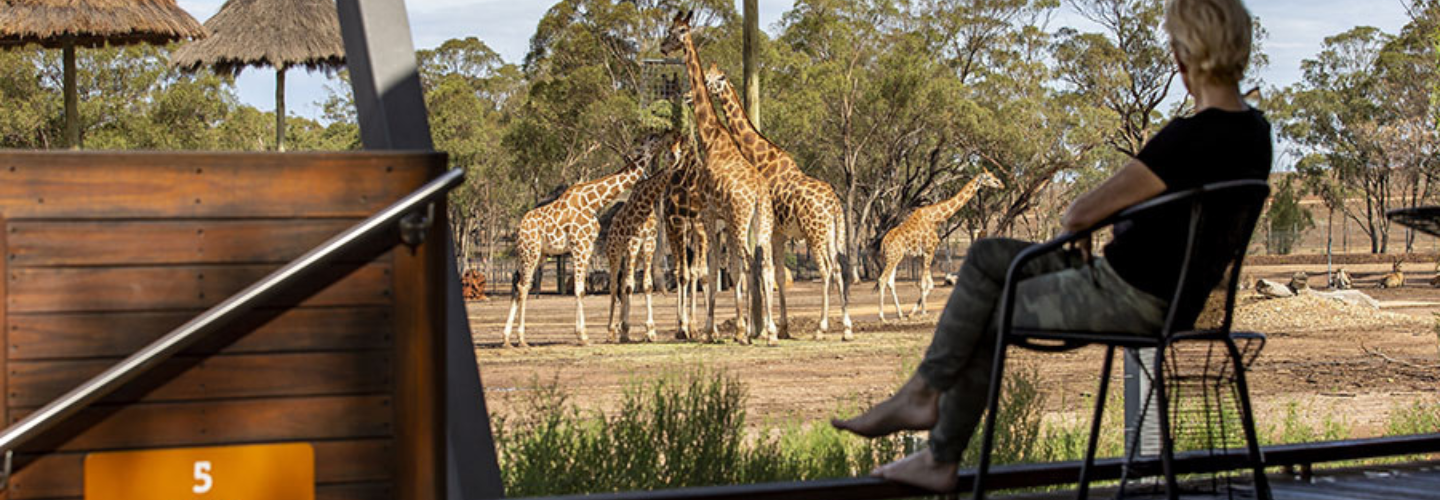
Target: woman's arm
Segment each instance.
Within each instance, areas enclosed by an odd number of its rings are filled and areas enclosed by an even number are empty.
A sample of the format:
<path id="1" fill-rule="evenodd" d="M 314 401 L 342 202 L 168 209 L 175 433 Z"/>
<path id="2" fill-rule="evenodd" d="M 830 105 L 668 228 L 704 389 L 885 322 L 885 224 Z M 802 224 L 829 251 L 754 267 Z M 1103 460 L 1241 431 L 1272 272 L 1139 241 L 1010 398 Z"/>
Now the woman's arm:
<path id="1" fill-rule="evenodd" d="M 1132 159 L 1114 175 L 1095 188 L 1077 198 L 1071 205 L 1062 218 L 1062 229 L 1067 232 L 1075 232 L 1088 228 L 1121 210 L 1163 193 L 1166 187 L 1165 183 L 1144 164 L 1138 160 Z"/>

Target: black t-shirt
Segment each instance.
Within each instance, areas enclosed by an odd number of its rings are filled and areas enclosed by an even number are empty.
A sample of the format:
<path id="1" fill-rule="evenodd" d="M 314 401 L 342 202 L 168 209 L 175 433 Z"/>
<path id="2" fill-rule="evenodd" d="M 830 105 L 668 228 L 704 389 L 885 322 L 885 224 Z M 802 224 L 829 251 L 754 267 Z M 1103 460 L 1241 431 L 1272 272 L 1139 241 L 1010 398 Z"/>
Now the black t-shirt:
<path id="1" fill-rule="evenodd" d="M 1166 184 L 1164 194 L 1182 191 L 1217 182 L 1248 179 L 1268 180 L 1272 162 L 1272 141 L 1270 124 L 1259 110 L 1231 111 L 1209 108 L 1190 117 L 1179 118 L 1171 122 L 1147 142 L 1136 157 Z M 1113 241 L 1105 247 L 1106 260 L 1117 273 L 1130 284 L 1163 300 L 1170 300 L 1174 294 L 1186 243 L 1188 212 L 1183 207 L 1173 211 L 1115 225 Z"/>

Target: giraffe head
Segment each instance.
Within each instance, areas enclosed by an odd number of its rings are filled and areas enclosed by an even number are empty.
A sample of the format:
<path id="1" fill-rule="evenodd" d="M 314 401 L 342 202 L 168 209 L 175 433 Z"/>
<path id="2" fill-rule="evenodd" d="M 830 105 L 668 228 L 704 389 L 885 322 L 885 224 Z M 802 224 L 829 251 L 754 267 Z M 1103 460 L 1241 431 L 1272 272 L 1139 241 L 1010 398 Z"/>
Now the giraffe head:
<path id="1" fill-rule="evenodd" d="M 720 70 L 716 64 L 712 63 L 705 73 L 704 79 L 707 90 L 712 94 L 722 96 L 728 94 L 730 84 L 724 72 Z"/>
<path id="2" fill-rule="evenodd" d="M 660 50 L 666 54 L 670 54 L 680 50 L 683 46 L 685 38 L 690 34 L 691 27 L 690 23 L 693 17 L 693 11 L 686 11 L 684 12 L 677 12 L 676 16 L 673 18 L 666 37 L 661 43 Z"/>
<path id="3" fill-rule="evenodd" d="M 673 131 L 668 130 L 664 132 L 650 134 L 639 140 L 629 153 L 626 156 L 629 161 L 633 163 L 638 164 L 643 168 L 648 166 L 656 155 L 660 151 L 674 140 L 677 134 Z"/>
<path id="4" fill-rule="evenodd" d="M 1003 189 L 1005 186 L 1001 180 L 987 170 L 982 168 L 982 174 L 977 178 L 980 186 L 995 189 Z"/>

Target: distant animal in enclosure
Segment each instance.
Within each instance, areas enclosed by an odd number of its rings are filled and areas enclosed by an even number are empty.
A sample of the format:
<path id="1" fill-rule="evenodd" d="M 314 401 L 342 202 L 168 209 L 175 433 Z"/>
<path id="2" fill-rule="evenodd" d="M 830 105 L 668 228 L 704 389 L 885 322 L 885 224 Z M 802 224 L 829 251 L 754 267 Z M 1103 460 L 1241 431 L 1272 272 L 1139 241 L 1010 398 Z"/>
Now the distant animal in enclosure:
<path id="1" fill-rule="evenodd" d="M 672 171 L 666 196 L 665 229 L 668 247 L 674 262 L 674 279 L 676 283 L 678 329 L 675 335 L 678 339 L 692 338 L 692 319 L 695 315 L 700 294 L 707 293 L 710 282 L 707 262 L 710 244 L 704 221 L 706 208 L 700 182 L 700 177 L 703 166 L 695 143 L 688 134 L 682 134 L 680 143 L 675 144 L 674 153 L 679 156 L 679 162 Z"/>
<path id="2" fill-rule="evenodd" d="M 770 345 L 778 345 L 778 329 L 771 315 L 771 301 L 775 279 L 774 261 L 768 256 L 772 252 L 773 214 L 772 202 L 766 182 L 758 170 L 740 153 L 729 132 L 716 116 L 711 98 L 705 87 L 702 62 L 692 39 L 690 22 L 693 12 L 674 17 L 660 48 L 663 53 L 670 54 L 683 49 L 693 103 L 693 110 L 705 152 L 700 178 L 705 201 L 717 217 L 722 221 L 739 279 L 735 288 L 737 319 L 735 341 L 749 343 L 748 294 L 760 293 L 760 329 Z M 707 301 L 707 337 L 713 339 L 718 330 L 715 323 L 716 289 L 710 286 Z M 757 257 L 760 270 L 758 284 L 746 283 L 753 274 Z M 719 233 L 713 224 L 708 224 L 712 237 Z M 753 248 L 748 242 L 753 228 L 755 240 Z"/>
<path id="3" fill-rule="evenodd" d="M 607 260 L 611 302 L 608 328 L 610 341 L 629 342 L 630 323 L 629 319 L 630 301 L 635 289 L 635 275 L 637 270 L 643 272 L 643 288 L 646 310 L 645 337 L 648 342 L 656 339 L 655 323 L 653 317 L 653 262 L 657 241 L 657 206 L 669 186 L 671 173 L 680 159 L 678 153 L 679 137 L 678 133 L 670 146 L 671 157 L 661 162 L 667 167 L 657 170 L 635 185 L 626 201 L 620 205 L 614 216 L 603 229 L 602 248 Z M 619 304 L 620 316 L 615 315 Z"/>
<path id="4" fill-rule="evenodd" d="M 1403 259 L 1396 259 L 1393 264 L 1392 268 L 1392 272 L 1385 274 L 1379 284 L 1379 288 L 1396 288 L 1403 287 L 1405 278 L 1401 267 L 1403 263 Z"/>
<path id="5" fill-rule="evenodd" d="M 1293 292 L 1298 293 L 1309 289 L 1308 280 L 1308 273 L 1302 271 L 1298 271 L 1293 274 L 1288 286 Z"/>
<path id="6" fill-rule="evenodd" d="M 928 296 L 934 286 L 931 270 L 934 254 L 939 244 L 938 225 L 946 221 L 968 202 L 982 188 L 1002 189 L 1005 185 L 990 172 L 982 170 L 981 174 L 972 179 L 952 197 L 936 204 L 918 208 L 882 238 L 880 248 L 884 263 L 878 282 L 881 320 L 885 320 L 885 289 L 890 289 L 897 315 L 903 320 L 906 316 L 900 304 L 895 286 L 895 277 L 900 263 L 905 257 L 916 256 L 922 259 L 920 282 L 918 284 L 921 294 L 910 314 L 924 315 Z"/>
<path id="7" fill-rule="evenodd" d="M 760 172 L 767 182 L 774 211 L 775 232 L 771 241 L 776 268 L 783 268 L 786 243 L 792 238 L 803 237 L 822 278 L 822 304 L 821 317 L 813 337 L 820 340 L 828 330 L 830 311 L 830 289 L 832 281 L 841 300 L 842 320 L 842 340 L 853 340 L 853 329 L 843 275 L 842 262 L 846 237 L 842 205 L 832 186 L 803 172 L 791 155 L 758 131 L 745 111 L 739 95 L 724 73 L 712 64 L 704 76 L 707 89 L 721 104 L 731 133 L 740 151 Z M 786 287 L 780 287 L 778 294 L 780 308 L 779 329 L 781 338 L 789 337 Z"/>
<path id="8" fill-rule="evenodd" d="M 1349 273 L 1343 268 L 1339 268 L 1335 273 L 1332 279 L 1332 288 L 1340 290 L 1347 290 L 1353 288 L 1353 280 Z"/>
<path id="9" fill-rule="evenodd" d="M 516 252 L 520 258 L 519 276 L 504 332 L 504 346 L 510 346 L 511 333 L 518 313 L 519 318 L 518 339 L 521 346 L 528 345 L 525 340 L 525 314 L 526 304 L 535 271 L 545 256 L 571 254 L 574 258 L 574 283 L 585 283 L 587 268 L 599 229 L 596 213 L 640 180 L 654 155 L 672 139 L 666 134 L 654 134 L 642 139 L 627 156 L 627 165 L 616 173 L 596 180 L 572 185 L 554 201 L 531 210 L 522 217 L 517 236 Z M 575 330 L 581 345 L 588 344 L 588 336 L 585 329 L 583 302 L 585 286 L 573 286 L 576 302 Z"/>

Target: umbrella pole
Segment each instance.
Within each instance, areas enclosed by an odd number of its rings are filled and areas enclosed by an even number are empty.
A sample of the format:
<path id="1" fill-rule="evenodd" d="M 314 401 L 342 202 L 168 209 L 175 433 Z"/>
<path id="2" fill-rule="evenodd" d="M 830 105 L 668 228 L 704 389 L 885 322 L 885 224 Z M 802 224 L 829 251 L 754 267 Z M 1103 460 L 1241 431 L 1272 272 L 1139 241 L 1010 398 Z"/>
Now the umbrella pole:
<path id="1" fill-rule="evenodd" d="M 284 140 L 285 134 L 285 75 L 287 68 L 283 65 L 279 65 L 276 70 L 276 151 L 285 152 Z"/>
<path id="2" fill-rule="evenodd" d="M 81 148 L 78 109 L 78 99 L 76 85 L 76 51 L 73 36 L 66 36 L 63 43 L 63 86 L 65 113 L 65 123 L 66 145 L 71 149 L 77 149 Z"/>

